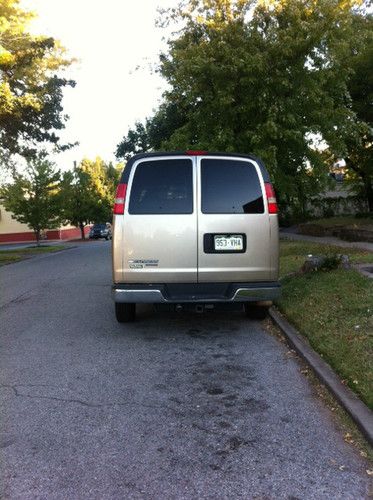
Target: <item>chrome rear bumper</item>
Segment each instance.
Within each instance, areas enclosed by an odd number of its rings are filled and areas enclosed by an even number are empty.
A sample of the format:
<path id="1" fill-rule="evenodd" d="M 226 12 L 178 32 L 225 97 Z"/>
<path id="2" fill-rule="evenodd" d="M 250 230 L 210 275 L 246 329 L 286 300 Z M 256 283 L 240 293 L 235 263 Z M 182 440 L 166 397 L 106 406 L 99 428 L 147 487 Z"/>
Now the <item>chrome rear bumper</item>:
<path id="1" fill-rule="evenodd" d="M 262 282 L 260 283 L 229 283 L 167 284 L 154 284 L 150 285 L 134 284 L 117 284 L 113 285 L 113 297 L 115 302 L 122 303 L 187 303 L 241 302 L 271 301 L 280 297 L 280 286 L 278 282 Z"/>

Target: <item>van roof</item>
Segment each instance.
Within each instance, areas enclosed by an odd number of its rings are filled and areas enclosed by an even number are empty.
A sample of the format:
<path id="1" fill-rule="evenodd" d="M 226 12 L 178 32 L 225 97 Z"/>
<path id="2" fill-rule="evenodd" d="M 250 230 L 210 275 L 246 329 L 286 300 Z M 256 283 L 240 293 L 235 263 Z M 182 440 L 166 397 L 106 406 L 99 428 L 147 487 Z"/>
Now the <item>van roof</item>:
<path id="1" fill-rule="evenodd" d="M 191 156 L 191 152 L 181 151 L 174 152 L 159 152 L 143 153 L 137 154 L 133 156 L 128 160 L 122 173 L 120 182 L 127 184 L 129 180 L 130 174 L 134 163 L 140 159 L 156 157 L 181 156 Z M 233 153 L 211 152 L 201 152 L 198 154 L 193 156 L 203 156 L 226 157 L 228 156 L 234 158 L 245 158 L 250 160 L 254 160 L 258 165 L 260 169 L 264 182 L 270 182 L 270 178 L 268 172 L 265 167 L 263 162 L 257 157 L 253 155 L 249 155 Z"/>

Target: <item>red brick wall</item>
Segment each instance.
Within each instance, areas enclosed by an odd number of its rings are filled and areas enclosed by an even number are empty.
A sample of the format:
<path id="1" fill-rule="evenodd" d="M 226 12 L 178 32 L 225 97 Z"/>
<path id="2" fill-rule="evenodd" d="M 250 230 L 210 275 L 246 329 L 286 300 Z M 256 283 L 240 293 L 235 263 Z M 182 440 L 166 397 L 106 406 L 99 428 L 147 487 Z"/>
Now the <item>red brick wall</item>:
<path id="1" fill-rule="evenodd" d="M 59 240 L 80 239 L 81 233 L 79 228 L 65 228 L 67 229 L 47 230 L 47 240 Z M 30 231 L 30 232 L 0 234 L 0 243 L 34 242 L 35 238 L 34 233 Z M 87 236 L 91 227 L 87 226 L 85 228 L 85 235 Z"/>
<path id="2" fill-rule="evenodd" d="M 35 241 L 35 237 L 33 232 L 23 232 L 21 233 L 12 233 L 0 234 L 0 243 L 19 242 L 30 242 Z"/>
<path id="3" fill-rule="evenodd" d="M 69 229 L 63 229 L 59 230 L 60 235 L 59 239 L 63 240 L 81 238 L 81 232 L 79 228 L 71 228 Z M 87 236 L 89 232 L 90 228 L 90 226 L 86 226 L 84 229 L 85 235 Z M 49 236 L 49 232 L 48 234 L 48 238 L 51 239 Z"/>

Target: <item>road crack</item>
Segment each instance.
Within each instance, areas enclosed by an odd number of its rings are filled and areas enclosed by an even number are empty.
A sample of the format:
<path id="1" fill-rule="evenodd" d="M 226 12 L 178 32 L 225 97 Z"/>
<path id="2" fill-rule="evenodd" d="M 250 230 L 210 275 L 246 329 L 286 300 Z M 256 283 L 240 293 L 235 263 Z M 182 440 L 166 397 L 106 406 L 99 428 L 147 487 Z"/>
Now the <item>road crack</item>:
<path id="1" fill-rule="evenodd" d="M 4 384 L 0 384 L 0 388 L 11 389 L 16 397 L 20 397 L 34 399 L 41 399 L 55 401 L 65 403 L 73 403 L 92 408 L 99 408 L 121 406 L 133 406 L 142 407 L 147 409 L 158 410 L 162 410 L 166 409 L 171 411 L 175 411 L 175 409 L 166 405 L 161 406 L 142 403 L 134 401 L 116 402 L 109 402 L 95 403 L 74 398 L 61 398 L 54 396 L 46 396 L 40 395 L 24 394 L 20 392 L 18 388 L 23 387 L 54 387 L 52 386 L 44 385 L 20 384 L 10 385 Z"/>

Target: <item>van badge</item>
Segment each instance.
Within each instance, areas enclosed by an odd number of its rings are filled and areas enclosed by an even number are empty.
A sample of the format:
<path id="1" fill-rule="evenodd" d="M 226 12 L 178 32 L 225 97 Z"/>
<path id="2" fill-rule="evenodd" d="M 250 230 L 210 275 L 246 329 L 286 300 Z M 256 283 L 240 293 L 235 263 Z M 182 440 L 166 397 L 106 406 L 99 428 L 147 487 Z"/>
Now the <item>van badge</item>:
<path id="1" fill-rule="evenodd" d="M 158 267 L 159 260 L 157 259 L 133 259 L 135 260 L 130 260 L 128 261 L 129 265 L 129 268 L 134 269 L 141 269 L 145 267 Z"/>

